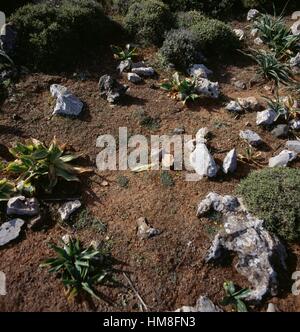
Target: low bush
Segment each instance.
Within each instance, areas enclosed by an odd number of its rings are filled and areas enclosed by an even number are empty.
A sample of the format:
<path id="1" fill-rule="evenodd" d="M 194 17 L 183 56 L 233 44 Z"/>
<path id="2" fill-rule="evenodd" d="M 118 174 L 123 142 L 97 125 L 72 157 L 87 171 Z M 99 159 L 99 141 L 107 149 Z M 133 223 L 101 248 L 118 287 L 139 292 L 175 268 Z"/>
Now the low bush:
<path id="1" fill-rule="evenodd" d="M 134 3 L 131 5 L 125 18 L 125 26 L 128 31 L 130 35 L 134 36 L 136 40 L 146 45 L 153 44 L 160 44 L 163 40 L 164 32 L 170 29 L 173 23 L 173 16 L 168 6 L 160 1 L 156 0 L 142 0 L 142 1 Z"/>
<path id="2" fill-rule="evenodd" d="M 264 220 L 266 228 L 270 231 L 276 234 L 287 241 L 292 241 L 299 240 L 300 236 L 300 169 L 295 169 L 279 167 L 280 168 L 267 168 L 260 171 L 253 172 L 246 178 L 242 180 L 236 192 L 242 197 L 248 210 L 256 216 Z"/>
<path id="3" fill-rule="evenodd" d="M 63 0 L 57 5 L 52 5 L 48 3 L 44 3 L 33 5 L 26 5 L 18 10 L 12 15 L 11 20 L 15 26 L 18 32 L 18 43 L 16 53 L 16 60 L 20 63 L 36 69 L 40 69 L 46 71 L 67 69 L 75 63 L 88 57 L 94 52 L 100 50 L 103 45 L 108 44 L 116 33 L 116 25 L 103 13 L 101 5 L 91 0 Z"/>
<path id="4" fill-rule="evenodd" d="M 203 20 L 207 19 L 205 15 L 201 12 L 197 11 L 193 10 L 195 11 L 182 12 L 178 12 L 176 15 L 176 20 L 175 24 L 176 28 L 185 28 L 185 29 L 189 28 L 194 25 L 201 22 Z"/>
<path id="5" fill-rule="evenodd" d="M 230 26 L 223 22 L 216 19 L 211 19 L 207 18 L 196 24 L 191 27 L 191 31 L 193 34 L 197 47 L 202 51 L 207 54 L 211 55 L 220 54 L 225 55 L 225 54 L 234 50 L 239 46 L 239 40 L 230 27 Z"/>
<path id="6" fill-rule="evenodd" d="M 166 34 L 166 38 L 160 50 L 160 52 L 165 62 L 172 63 L 177 67 L 182 69 L 186 69 L 191 64 L 195 63 L 197 52 L 193 35 L 189 30 L 183 29 L 178 29 L 176 30 L 172 30 Z"/>

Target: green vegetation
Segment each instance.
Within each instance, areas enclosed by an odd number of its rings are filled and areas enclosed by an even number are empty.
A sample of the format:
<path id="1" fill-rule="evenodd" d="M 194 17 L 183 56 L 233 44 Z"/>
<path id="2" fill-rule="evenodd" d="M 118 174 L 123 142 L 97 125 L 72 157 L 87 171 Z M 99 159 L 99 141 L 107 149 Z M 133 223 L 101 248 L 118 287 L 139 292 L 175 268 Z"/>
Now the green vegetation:
<path id="1" fill-rule="evenodd" d="M 160 54 L 162 55 L 164 62 L 171 63 L 175 65 L 178 68 L 186 69 L 191 64 L 195 63 L 197 52 L 193 35 L 189 30 L 183 29 L 176 30 L 172 30 L 167 33 L 165 40 L 160 50 Z"/>
<path id="2" fill-rule="evenodd" d="M 44 261 L 40 266 L 49 268 L 49 272 L 58 274 L 67 290 L 67 298 L 73 298 L 82 293 L 85 292 L 95 298 L 100 299 L 93 287 L 98 284 L 103 284 L 108 277 L 110 272 L 107 262 L 107 257 L 102 252 L 91 247 L 85 248 L 82 245 L 79 240 L 70 239 L 69 243 L 65 244 L 63 248 L 50 243 L 50 247 L 56 252 L 57 256 L 54 258 L 50 258 Z"/>
<path id="3" fill-rule="evenodd" d="M 171 80 L 161 84 L 161 88 L 164 90 L 168 91 L 171 97 L 171 98 L 176 99 L 183 101 L 184 104 L 189 101 L 195 101 L 199 96 L 195 91 L 195 80 L 189 79 L 187 78 L 181 79 L 177 71 L 173 76 Z"/>
<path id="4" fill-rule="evenodd" d="M 94 230 L 98 232 L 105 232 L 107 228 L 107 225 L 100 220 L 94 217 L 90 211 L 86 209 L 83 209 L 73 219 L 71 215 L 71 221 L 72 225 L 76 230 L 80 230 L 89 228 Z"/>
<path id="5" fill-rule="evenodd" d="M 128 188 L 129 183 L 129 179 L 125 176 L 118 176 L 117 181 L 118 185 L 122 188 Z"/>
<path id="6" fill-rule="evenodd" d="M 122 48 L 117 46 L 113 46 L 111 47 L 114 54 L 115 59 L 119 61 L 127 60 L 131 60 L 135 58 L 137 55 L 137 49 L 133 47 L 132 48 L 130 44 L 127 44 L 125 48 L 123 50 Z"/>
<path id="7" fill-rule="evenodd" d="M 300 236 L 300 170 L 296 169 L 276 167 L 277 168 L 267 168 L 260 171 L 253 172 L 241 182 L 236 193 L 241 196 L 248 210 L 257 217 L 265 221 L 265 227 L 270 231 L 276 234 L 287 241 L 294 241 L 299 240 Z"/>
<path id="8" fill-rule="evenodd" d="M 52 192 L 53 188 L 57 185 L 59 177 L 67 181 L 79 181 L 77 175 L 81 173 L 89 171 L 89 169 L 73 166 L 70 162 L 78 158 L 77 156 L 69 154 L 65 154 L 64 147 L 58 145 L 55 139 L 52 142 L 48 148 L 41 142 L 35 139 L 33 139 L 25 144 L 17 143 L 15 147 L 10 149 L 10 153 L 17 159 L 14 161 L 9 163 L 6 168 L 8 172 L 19 175 L 17 181 L 18 190 L 22 191 L 23 190 L 32 193 L 35 191 L 36 186 L 40 186 L 47 192 Z"/>
<path id="9" fill-rule="evenodd" d="M 249 295 L 250 291 L 249 289 L 242 289 L 238 291 L 237 291 L 235 286 L 233 282 L 231 281 L 226 281 L 223 286 L 225 291 L 225 296 L 222 301 L 221 304 L 225 306 L 230 305 L 234 307 L 237 312 L 246 312 L 248 311 L 246 306 L 242 299 L 246 298 Z"/>
<path id="10" fill-rule="evenodd" d="M 4 200 L 8 200 L 13 194 L 15 190 L 14 184 L 10 182 L 6 179 L 4 178 L 5 179 L 0 179 L 0 202 Z"/>
<path id="11" fill-rule="evenodd" d="M 176 13 L 176 20 L 175 24 L 177 28 L 182 29 L 180 28 L 187 29 L 194 25 L 198 23 L 201 23 L 202 20 L 206 20 L 208 18 L 201 12 L 197 11 L 193 10 L 195 11 L 181 12 Z"/>
<path id="12" fill-rule="evenodd" d="M 10 19 L 15 26 L 18 32 L 18 41 L 16 53 L 16 59 L 18 63 L 28 66 L 34 69 L 39 69 L 47 71 L 56 70 L 66 70 L 66 66 L 72 67 L 78 60 L 84 60 L 95 52 L 99 51 L 105 45 L 112 41 L 117 34 L 116 25 L 103 13 L 101 5 L 94 1 L 90 0 L 62 0 L 59 5 L 55 5 L 47 3 L 33 4 L 26 5 L 15 12 Z"/>
<path id="13" fill-rule="evenodd" d="M 141 0 L 143 1 L 136 2 L 131 5 L 125 18 L 125 26 L 131 36 L 132 36 L 138 41 L 145 45 L 154 44 L 160 45 L 163 40 L 163 36 L 165 31 L 170 29 L 172 26 L 173 17 L 169 7 L 160 1 L 156 0 Z"/>
<path id="14" fill-rule="evenodd" d="M 163 171 L 160 176 L 161 182 L 165 187 L 171 187 L 175 185 L 175 183 L 171 175 L 168 171 Z"/>
<path id="15" fill-rule="evenodd" d="M 264 98 L 267 102 L 268 108 L 272 109 L 275 113 L 276 112 L 277 116 L 275 120 L 276 121 L 280 118 L 285 118 L 283 119 L 287 121 L 294 118 L 295 118 L 300 115 L 300 109 L 299 109 L 295 107 L 296 103 L 295 99 L 294 99 L 290 96 L 284 99 L 280 97 L 279 97 L 278 93 L 277 93 L 274 99 L 268 97 L 264 97 Z"/>

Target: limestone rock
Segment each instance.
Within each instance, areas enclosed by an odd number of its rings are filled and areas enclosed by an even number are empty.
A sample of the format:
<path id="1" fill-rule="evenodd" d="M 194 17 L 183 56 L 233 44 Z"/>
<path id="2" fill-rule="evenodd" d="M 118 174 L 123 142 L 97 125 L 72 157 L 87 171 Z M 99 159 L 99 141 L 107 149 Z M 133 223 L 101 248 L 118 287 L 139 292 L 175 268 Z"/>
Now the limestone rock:
<path id="1" fill-rule="evenodd" d="M 262 45 L 263 44 L 263 40 L 259 37 L 256 37 L 254 40 L 254 44 L 258 45 Z"/>
<path id="2" fill-rule="evenodd" d="M 235 101 L 231 101 L 226 105 L 225 109 L 230 112 L 235 113 L 239 113 L 243 111 L 243 109 L 239 103 Z"/>
<path id="3" fill-rule="evenodd" d="M 195 150 L 190 154 L 190 163 L 193 168 L 198 175 L 203 176 L 213 177 L 217 176 L 218 168 L 213 158 L 209 152 L 205 144 L 201 143 L 199 145 L 199 142 L 196 146 Z"/>
<path id="4" fill-rule="evenodd" d="M 245 34 L 243 30 L 241 29 L 233 29 L 233 31 L 240 41 L 244 39 Z"/>
<path id="5" fill-rule="evenodd" d="M 225 174 L 231 173 L 235 172 L 235 171 L 237 167 L 237 158 L 236 149 L 232 149 L 226 156 L 223 162 L 223 170 Z"/>
<path id="6" fill-rule="evenodd" d="M 23 227 L 24 221 L 21 219 L 14 219 L 4 223 L 0 226 L 0 246 L 3 246 L 10 242 L 18 237 L 21 230 L 22 225 Z"/>
<path id="7" fill-rule="evenodd" d="M 154 228 L 150 226 L 149 225 L 146 219 L 147 218 L 142 217 L 137 220 L 137 236 L 142 240 L 150 238 L 160 234 L 162 233 L 157 229 Z"/>
<path id="8" fill-rule="evenodd" d="M 300 120 L 297 120 L 295 119 L 291 121 L 290 122 L 289 124 L 291 129 L 296 130 L 300 130 Z"/>
<path id="9" fill-rule="evenodd" d="M 260 145 L 262 142 L 262 140 L 260 136 L 256 133 L 250 130 L 246 130 L 244 131 L 240 131 L 240 138 L 244 139 L 245 140 L 251 145 L 255 147 Z"/>
<path id="10" fill-rule="evenodd" d="M 275 120 L 277 115 L 276 114 L 273 110 L 269 109 L 262 111 L 257 113 L 256 124 L 259 125 L 271 125 Z"/>
<path id="11" fill-rule="evenodd" d="M 128 89 L 128 86 L 124 85 L 121 84 L 111 77 L 111 76 L 107 75 L 103 75 L 99 80 L 99 84 L 100 96 L 105 97 L 109 103 L 116 103 L 125 94 Z"/>
<path id="12" fill-rule="evenodd" d="M 223 310 L 214 304 L 208 297 L 204 296 L 200 296 L 197 300 L 196 305 L 194 306 L 184 306 L 176 310 L 175 312 L 222 312 Z"/>
<path id="13" fill-rule="evenodd" d="M 286 144 L 286 148 L 295 152 L 298 154 L 300 153 L 300 141 L 298 140 L 290 140 L 292 141 L 287 141 Z"/>
<path id="14" fill-rule="evenodd" d="M 272 135 L 278 138 L 283 137 L 287 137 L 289 129 L 288 125 L 284 124 L 280 124 L 276 126 L 271 132 Z"/>
<path id="15" fill-rule="evenodd" d="M 260 13 L 257 9 L 250 9 L 247 14 L 247 21 L 251 21 L 255 19 Z"/>
<path id="16" fill-rule="evenodd" d="M 293 24 L 291 27 L 291 31 L 293 35 L 299 35 L 300 33 L 300 22 L 299 20 L 294 23 Z"/>
<path id="17" fill-rule="evenodd" d="M 297 155 L 294 151 L 284 150 L 283 150 L 276 156 L 269 159 L 269 167 L 285 167 L 289 164 L 288 163 L 296 159 Z"/>
<path id="18" fill-rule="evenodd" d="M 187 71 L 187 73 L 191 76 L 195 77 L 199 77 L 206 78 L 213 73 L 210 69 L 209 69 L 203 64 L 194 64 L 194 65 L 190 67 Z"/>
<path id="19" fill-rule="evenodd" d="M 128 73 L 127 78 L 128 78 L 128 82 L 129 81 L 136 84 L 141 82 L 142 80 L 142 78 L 138 75 L 134 73 Z"/>
<path id="20" fill-rule="evenodd" d="M 132 73 L 134 73 L 140 76 L 145 77 L 149 77 L 154 76 L 155 72 L 155 70 L 151 67 L 140 67 L 134 68 L 133 66 L 132 71 Z"/>
<path id="21" fill-rule="evenodd" d="M 65 221 L 69 219 L 70 215 L 80 208 L 81 206 L 81 202 L 78 200 L 74 200 L 76 201 L 70 201 L 63 204 L 58 210 L 59 213 L 62 221 Z"/>
<path id="22" fill-rule="evenodd" d="M 121 73 L 123 73 L 125 71 L 130 71 L 132 67 L 132 60 L 129 59 L 121 61 L 117 68 L 117 70 Z"/>
<path id="23" fill-rule="evenodd" d="M 257 99 L 258 98 L 252 97 L 247 97 L 245 98 L 238 98 L 238 102 L 243 109 L 247 111 L 256 111 L 260 109 L 260 105 Z"/>
<path id="24" fill-rule="evenodd" d="M 202 95 L 216 99 L 219 97 L 220 93 L 219 87 L 219 83 L 217 82 L 212 82 L 209 80 L 205 78 L 199 77 L 196 78 L 195 91 L 200 95 Z"/>
<path id="25" fill-rule="evenodd" d="M 36 198 L 26 198 L 23 196 L 17 196 L 10 199 L 9 200 L 7 204 L 7 214 L 9 215 L 24 216 L 34 216 L 38 215 L 39 211 L 39 204 Z"/>
<path id="26" fill-rule="evenodd" d="M 82 111 L 83 107 L 83 103 L 75 96 L 70 92 L 69 92 L 67 88 L 61 85 L 56 84 L 52 84 L 50 88 L 50 91 L 53 97 L 57 98 L 56 104 L 54 110 L 52 114 L 54 115 L 59 114 L 57 115 L 72 116 L 79 116 Z"/>

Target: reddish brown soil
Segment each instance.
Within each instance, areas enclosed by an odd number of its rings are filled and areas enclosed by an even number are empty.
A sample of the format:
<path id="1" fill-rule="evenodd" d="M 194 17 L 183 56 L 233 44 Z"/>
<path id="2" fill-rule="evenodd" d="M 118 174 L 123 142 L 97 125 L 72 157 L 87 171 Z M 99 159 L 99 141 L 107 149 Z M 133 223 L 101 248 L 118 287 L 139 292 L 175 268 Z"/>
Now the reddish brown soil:
<path id="1" fill-rule="evenodd" d="M 223 266 L 204 265 L 203 259 L 213 237 L 207 225 L 212 222 L 205 218 L 199 219 L 195 216 L 197 204 L 211 190 L 225 195 L 233 193 L 240 180 L 253 169 L 247 164 L 239 163 L 237 173 L 232 176 L 219 176 L 215 179 L 196 182 L 185 182 L 184 172 L 170 171 L 176 185 L 168 188 L 162 185 L 159 172 L 145 172 L 136 174 L 129 171 L 105 172 L 83 177 L 83 205 L 109 226 L 106 233 L 98 233 L 90 229 L 74 232 L 85 244 L 95 239 L 103 241 L 110 247 L 113 257 L 120 262 L 118 267 L 128 273 L 134 286 L 150 309 L 156 311 L 174 310 L 183 305 L 193 305 L 200 295 L 208 295 L 216 304 L 221 301 L 223 294 L 222 284 L 226 280 L 232 280 L 241 287 L 250 285 L 235 271 L 233 262 Z M 247 128 L 255 130 L 266 143 L 261 155 L 265 162 L 285 144 L 284 140 L 276 139 L 267 131 L 255 125 L 256 113 L 248 113 L 237 119 L 224 110 L 224 101 L 228 98 L 254 96 L 258 97 L 267 93 L 262 86 L 255 86 L 244 91 L 236 91 L 230 82 L 232 77 L 248 82 L 254 74 L 255 68 L 246 65 L 214 66 L 215 79 L 219 81 L 225 98 L 221 101 L 200 100 L 189 109 L 172 100 L 162 91 L 153 88 L 151 84 L 157 84 L 157 80 L 146 80 L 145 84 L 131 85 L 129 95 L 122 104 L 112 107 L 98 95 L 97 80 L 103 73 L 115 73 L 115 62 L 108 60 L 100 62 L 90 69 L 91 77 L 85 81 L 78 81 L 70 75 L 49 76 L 40 74 L 32 74 L 21 78 L 16 87 L 15 101 L 7 100 L 1 108 L 0 141 L 2 145 L 9 146 L 14 142 L 33 137 L 49 143 L 54 136 L 61 142 L 70 144 L 77 153 L 83 154 L 96 171 L 95 160 L 97 154 L 96 139 L 99 135 L 110 133 L 117 137 L 119 127 L 126 126 L 131 134 L 171 134 L 175 127 L 184 127 L 187 134 L 195 134 L 199 128 L 207 126 L 213 134 L 209 143 L 217 161 L 221 161 L 228 150 L 235 146 L 240 154 L 246 146 L 239 138 L 239 130 Z M 104 287 L 99 289 L 111 302 L 93 301 L 93 305 L 79 302 L 70 303 L 66 300 L 61 282 L 39 266 L 43 259 L 53 255 L 46 243 L 55 242 L 66 233 L 67 226 L 61 226 L 58 221 L 53 221 L 48 229 L 40 231 L 25 230 L 19 240 L 0 250 L 0 268 L 7 276 L 7 296 L 0 298 L 0 311 L 139 311 L 139 302 L 121 272 L 116 277 L 124 286 L 110 288 Z M 87 104 L 85 114 L 80 120 L 57 117 L 50 118 L 53 105 L 48 86 L 53 83 L 63 84 Z M 284 276 L 279 296 L 275 299 L 269 299 L 260 307 L 253 307 L 252 310 L 265 311 L 268 301 L 276 302 L 282 311 L 300 311 L 300 298 L 291 294 L 291 272 L 300 270 L 299 245 L 293 245 L 289 250 L 289 272 Z M 141 242 L 136 235 L 136 220 L 142 216 L 146 217 L 151 225 L 161 230 L 163 234 Z M 141 108 L 151 116 L 160 119 L 160 128 L 154 131 L 141 127 L 135 114 Z M 129 188 L 121 188 L 117 180 L 121 174 L 129 178 Z M 109 187 L 100 186 L 103 179 L 109 182 Z M 291 166 L 300 167 L 298 161 Z"/>

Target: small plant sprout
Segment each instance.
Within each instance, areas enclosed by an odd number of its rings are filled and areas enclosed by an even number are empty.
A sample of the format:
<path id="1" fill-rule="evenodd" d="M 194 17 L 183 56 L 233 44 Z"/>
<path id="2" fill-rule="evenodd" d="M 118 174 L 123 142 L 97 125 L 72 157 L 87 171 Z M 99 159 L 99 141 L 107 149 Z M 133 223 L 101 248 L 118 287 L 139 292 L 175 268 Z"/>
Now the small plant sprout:
<path id="1" fill-rule="evenodd" d="M 244 153 L 240 154 L 238 154 L 238 160 L 244 163 L 246 163 L 260 168 L 264 166 L 262 162 L 261 152 L 255 152 L 251 146 L 247 146 L 249 147 L 245 148 Z"/>
<path id="2" fill-rule="evenodd" d="M 94 286 L 98 284 L 103 284 L 106 280 L 110 273 L 109 266 L 106 262 L 107 258 L 104 254 L 92 247 L 84 248 L 78 239 L 74 239 L 70 238 L 62 248 L 53 244 L 49 246 L 55 251 L 57 255 L 56 257 L 45 260 L 40 266 L 49 268 L 49 272 L 57 274 L 61 278 L 66 290 L 67 299 L 71 299 L 83 293 L 86 293 L 99 300 L 99 296 L 95 293 Z"/>
<path id="3" fill-rule="evenodd" d="M 10 149 L 10 153 L 17 159 L 6 166 L 6 171 L 20 175 L 17 180 L 18 187 L 29 188 L 34 191 L 36 184 L 40 185 L 45 191 L 51 193 L 58 182 L 58 179 L 61 178 L 67 181 L 79 181 L 77 175 L 84 172 L 91 171 L 90 169 L 73 166 L 70 162 L 78 158 L 77 156 L 70 154 L 65 154 L 64 148 L 66 147 L 58 145 L 55 138 L 51 143 L 49 147 L 47 147 L 41 142 L 35 139 L 32 139 L 25 144 L 17 143 L 15 147 Z"/>
<path id="4" fill-rule="evenodd" d="M 249 289 L 242 289 L 238 291 L 236 291 L 236 287 L 232 281 L 225 281 L 223 285 L 225 292 L 225 296 L 222 301 L 221 304 L 225 306 L 229 305 L 233 305 L 236 311 L 239 312 L 246 312 L 248 311 L 246 305 L 243 301 L 243 299 L 244 299 L 249 295 L 250 291 Z"/>
<path id="5" fill-rule="evenodd" d="M 172 80 L 161 83 L 161 88 L 166 91 L 168 91 L 172 99 L 183 101 L 183 104 L 186 104 L 187 101 L 195 101 L 199 96 L 195 91 L 195 82 L 194 78 L 193 80 L 188 78 L 180 79 L 179 73 L 177 72 L 173 75 Z"/>
<path id="6" fill-rule="evenodd" d="M 6 179 L 5 178 L 0 180 L 0 202 L 3 201 L 8 200 L 13 194 L 15 190 L 14 184 L 10 182 Z"/>
<path id="7" fill-rule="evenodd" d="M 137 50 L 137 49 L 133 47 L 129 44 L 127 44 L 124 50 L 120 47 L 116 46 L 111 46 L 111 48 L 114 54 L 115 59 L 121 61 L 128 60 L 132 60 L 138 55 Z"/>

